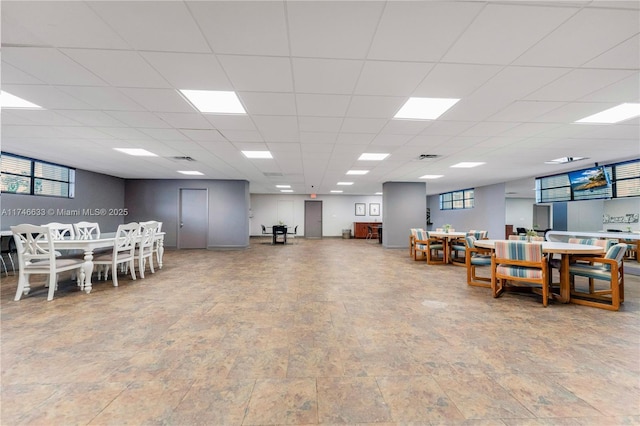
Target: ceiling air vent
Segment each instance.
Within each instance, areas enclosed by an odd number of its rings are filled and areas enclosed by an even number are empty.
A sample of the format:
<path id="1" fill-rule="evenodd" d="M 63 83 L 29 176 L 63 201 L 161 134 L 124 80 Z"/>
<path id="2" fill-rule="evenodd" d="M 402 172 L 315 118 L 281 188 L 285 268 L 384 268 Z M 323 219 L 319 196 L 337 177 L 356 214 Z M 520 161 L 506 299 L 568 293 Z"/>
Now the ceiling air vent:
<path id="1" fill-rule="evenodd" d="M 432 159 L 440 157 L 440 155 L 432 154 L 422 154 L 417 158 L 420 160 L 428 159 Z"/>
<path id="2" fill-rule="evenodd" d="M 182 161 L 186 161 L 191 162 L 195 161 L 192 157 L 188 156 L 175 156 L 170 158 L 174 159 L 172 160 Z"/>

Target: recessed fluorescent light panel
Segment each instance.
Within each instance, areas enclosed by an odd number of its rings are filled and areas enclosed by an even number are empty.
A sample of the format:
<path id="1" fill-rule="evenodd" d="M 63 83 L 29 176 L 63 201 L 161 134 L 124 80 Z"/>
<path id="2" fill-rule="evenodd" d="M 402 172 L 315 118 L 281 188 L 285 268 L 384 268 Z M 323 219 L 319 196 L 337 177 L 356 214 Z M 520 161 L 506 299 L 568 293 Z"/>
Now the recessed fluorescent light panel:
<path id="1" fill-rule="evenodd" d="M 486 164 L 484 163 L 486 162 L 461 162 L 459 163 L 451 166 L 449 167 L 456 168 L 471 168 Z"/>
<path id="2" fill-rule="evenodd" d="M 343 191 L 341 190 L 332 190 L 329 192 L 334 193 L 343 193 Z"/>
<path id="3" fill-rule="evenodd" d="M 198 171 L 191 171 L 188 170 L 184 171 L 179 171 L 177 172 L 186 175 L 202 175 L 204 174 Z"/>
<path id="4" fill-rule="evenodd" d="M 291 189 L 281 189 L 280 192 L 285 193 L 290 193 L 295 192 Z"/>
<path id="5" fill-rule="evenodd" d="M 421 179 L 436 179 L 441 178 L 445 175 L 424 175 L 419 178 Z"/>
<path id="6" fill-rule="evenodd" d="M 153 157 L 158 156 L 157 155 L 144 149 L 130 148 L 113 148 L 116 150 L 129 155 L 136 156 L 151 156 Z"/>
<path id="7" fill-rule="evenodd" d="M 203 113 L 234 114 L 247 114 L 239 100 L 235 92 L 231 91 L 190 90 L 179 90 L 196 109 Z"/>
<path id="8" fill-rule="evenodd" d="M 640 116 L 640 103 L 625 103 L 579 120 L 575 123 L 611 124 L 616 123 Z"/>
<path id="9" fill-rule="evenodd" d="M 383 192 L 376 192 L 375 195 L 383 195 Z"/>
<path id="10" fill-rule="evenodd" d="M 2 91 L 0 93 L 0 104 L 1 108 L 14 109 L 42 109 L 42 107 L 25 100 L 9 93 Z"/>
<path id="11" fill-rule="evenodd" d="M 380 161 L 386 158 L 390 154 L 386 153 L 363 153 L 358 159 L 358 160 L 363 161 Z"/>
<path id="12" fill-rule="evenodd" d="M 289 185 L 276 185 L 276 188 L 291 188 L 291 186 Z"/>
<path id="13" fill-rule="evenodd" d="M 241 151 L 247 158 L 256 159 L 269 159 L 273 158 L 271 153 L 269 152 L 271 151 Z"/>
<path id="14" fill-rule="evenodd" d="M 424 98 L 410 97 L 393 118 L 400 119 L 429 120 L 436 119 L 458 102 L 461 99 L 447 98 Z"/>
<path id="15" fill-rule="evenodd" d="M 370 171 L 368 170 L 350 170 L 345 174 L 350 175 L 364 175 L 368 173 Z"/>
<path id="16" fill-rule="evenodd" d="M 585 157 L 563 157 L 552 160 L 546 161 L 545 160 L 545 164 L 564 164 L 572 162 L 582 160 L 587 158 Z"/>
<path id="17" fill-rule="evenodd" d="M 338 182 L 337 185 L 343 185 L 345 186 L 352 185 L 355 183 L 353 182 Z"/>

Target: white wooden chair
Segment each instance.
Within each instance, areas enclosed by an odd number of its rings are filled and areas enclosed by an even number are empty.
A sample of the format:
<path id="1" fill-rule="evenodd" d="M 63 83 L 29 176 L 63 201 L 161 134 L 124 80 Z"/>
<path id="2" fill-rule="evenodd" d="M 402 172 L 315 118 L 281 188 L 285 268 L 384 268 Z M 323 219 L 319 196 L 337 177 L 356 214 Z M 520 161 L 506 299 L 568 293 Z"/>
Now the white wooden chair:
<path id="1" fill-rule="evenodd" d="M 73 224 L 74 231 L 77 239 L 88 240 L 95 239 L 99 239 L 101 234 L 100 227 L 97 222 L 92 222 L 82 221 L 77 223 Z"/>
<path id="2" fill-rule="evenodd" d="M 163 238 L 158 237 L 158 234 L 161 233 L 161 230 L 163 222 L 157 221 L 150 221 L 146 222 L 141 222 L 140 225 L 148 223 L 152 223 L 156 225 L 153 246 L 152 250 L 155 256 L 158 265 L 158 269 L 162 269 L 162 258 L 164 249 L 163 244 Z"/>
<path id="3" fill-rule="evenodd" d="M 22 295 L 27 295 L 30 291 L 30 276 L 36 274 L 45 274 L 49 276 L 48 283 L 48 301 L 52 301 L 57 285 L 57 276 L 60 272 L 69 271 L 76 271 L 79 283 L 84 281 L 83 259 L 73 258 L 64 258 L 57 256 L 54 247 L 55 240 L 52 229 L 47 226 L 39 226 L 26 224 L 11 227 L 17 247 L 19 270 L 18 286 L 14 300 L 20 300 Z"/>
<path id="4" fill-rule="evenodd" d="M 134 257 L 136 245 L 139 235 L 139 224 L 135 222 L 118 225 L 113 250 L 110 252 L 101 253 L 94 257 L 93 261 L 94 265 L 105 265 L 104 280 L 108 279 L 109 269 L 111 267 L 113 287 L 118 287 L 118 266 L 122 264 L 127 264 L 131 272 L 132 279 L 136 281 L 135 270 L 135 261 Z"/>
<path id="5" fill-rule="evenodd" d="M 134 254 L 134 258 L 138 264 L 138 270 L 141 278 L 144 278 L 144 274 L 146 267 L 146 262 L 148 259 L 151 273 L 155 273 L 153 262 L 153 258 L 154 254 L 153 250 L 154 246 L 156 230 L 158 226 L 158 222 L 154 221 L 148 221 L 139 224 L 139 239 Z"/>

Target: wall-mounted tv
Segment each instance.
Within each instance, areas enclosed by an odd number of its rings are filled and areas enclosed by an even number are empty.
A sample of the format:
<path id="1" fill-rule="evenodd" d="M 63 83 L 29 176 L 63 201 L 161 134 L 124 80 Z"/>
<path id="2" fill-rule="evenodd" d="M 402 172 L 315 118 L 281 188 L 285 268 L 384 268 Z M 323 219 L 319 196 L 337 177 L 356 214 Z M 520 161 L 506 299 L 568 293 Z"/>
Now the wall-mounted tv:
<path id="1" fill-rule="evenodd" d="M 573 200 L 583 200 L 603 198 L 609 198 L 612 196 L 611 191 L 611 183 L 609 175 L 603 165 L 595 167 L 569 172 L 568 174 L 571 190 Z"/>

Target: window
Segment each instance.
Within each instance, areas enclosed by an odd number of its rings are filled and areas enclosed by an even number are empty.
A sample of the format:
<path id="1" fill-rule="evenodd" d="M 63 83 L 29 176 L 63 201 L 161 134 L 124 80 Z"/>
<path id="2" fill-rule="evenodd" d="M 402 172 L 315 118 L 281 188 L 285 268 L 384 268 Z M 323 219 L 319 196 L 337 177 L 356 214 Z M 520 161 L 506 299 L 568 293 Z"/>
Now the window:
<path id="1" fill-rule="evenodd" d="M 464 190 L 456 191 L 440 194 L 439 198 L 440 200 L 440 210 L 463 209 L 469 209 L 474 207 L 474 189 L 466 189 Z"/>
<path id="2" fill-rule="evenodd" d="M 595 189 L 587 195 L 582 194 L 578 195 L 572 192 L 568 173 L 536 178 L 536 202 L 541 203 L 575 201 L 589 199 L 606 199 L 632 197 L 636 197 L 640 196 L 640 160 L 632 160 L 632 161 L 614 164 L 605 166 L 605 170 L 611 178 L 611 186 L 600 189 Z"/>
<path id="3" fill-rule="evenodd" d="M 2 153 L 0 160 L 1 175 L 0 190 L 7 193 L 50 196 L 70 198 L 74 198 L 75 184 L 75 169 L 29 158 L 6 153 Z"/>

